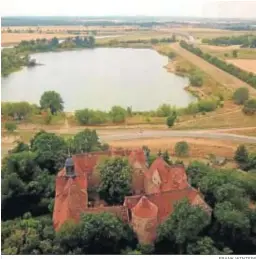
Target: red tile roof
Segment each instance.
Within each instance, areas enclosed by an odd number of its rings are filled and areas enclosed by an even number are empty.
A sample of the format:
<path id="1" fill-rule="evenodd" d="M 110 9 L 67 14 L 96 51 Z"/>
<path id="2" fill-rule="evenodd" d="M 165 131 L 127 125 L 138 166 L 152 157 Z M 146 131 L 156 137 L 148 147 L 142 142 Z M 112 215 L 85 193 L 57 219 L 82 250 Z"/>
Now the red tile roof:
<path id="1" fill-rule="evenodd" d="M 155 204 L 158 209 L 158 221 L 159 223 L 163 221 L 163 220 L 173 212 L 175 203 L 185 198 L 189 198 L 188 199 L 192 205 L 194 200 L 200 194 L 198 191 L 191 187 L 189 187 L 182 190 L 178 190 L 166 192 L 159 194 L 154 194 L 146 195 L 147 199 L 152 203 Z M 131 209 L 135 208 L 139 202 L 141 196 L 138 195 L 136 196 L 125 197 L 124 205 Z M 204 199 L 200 199 L 200 204 L 196 204 L 199 205 L 206 206 L 210 207 L 202 200 Z"/>
<path id="2" fill-rule="evenodd" d="M 180 165 L 175 165 L 171 166 L 166 163 L 161 157 L 158 157 L 152 164 L 149 169 L 145 173 L 145 177 L 148 179 L 152 179 L 153 174 L 156 170 L 159 174 L 161 181 L 160 189 L 157 185 L 154 191 L 156 193 L 160 192 L 164 192 L 172 190 L 183 189 L 188 187 L 187 177 L 184 166 Z"/>
<path id="3" fill-rule="evenodd" d="M 158 209 L 156 205 L 149 201 L 147 197 L 143 196 L 142 196 L 138 203 L 137 203 L 135 207 L 133 207 L 132 212 L 138 217 L 146 218 L 150 218 L 157 217 Z"/>
<path id="4" fill-rule="evenodd" d="M 143 150 L 142 149 L 138 149 L 133 151 L 132 151 L 129 156 L 128 159 L 130 163 L 133 163 L 138 162 L 142 165 L 145 165 L 146 163 L 146 157 Z"/>
<path id="5" fill-rule="evenodd" d="M 83 175 L 79 175 L 74 178 L 66 178 L 68 177 L 58 175 L 56 178 L 56 188 L 54 209 L 53 216 L 54 227 L 57 231 L 61 225 L 67 220 L 73 220 L 78 223 L 80 215 L 87 207 L 87 178 Z M 64 169 L 60 173 L 64 174 Z"/>

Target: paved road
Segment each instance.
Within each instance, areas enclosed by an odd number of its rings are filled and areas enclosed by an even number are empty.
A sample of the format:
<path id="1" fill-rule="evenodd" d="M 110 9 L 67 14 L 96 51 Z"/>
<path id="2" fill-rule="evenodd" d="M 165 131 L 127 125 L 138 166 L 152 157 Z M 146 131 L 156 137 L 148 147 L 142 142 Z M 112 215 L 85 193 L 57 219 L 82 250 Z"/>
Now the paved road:
<path id="1" fill-rule="evenodd" d="M 177 131 L 169 130 L 171 131 L 161 130 L 146 130 L 141 133 L 139 132 L 133 132 L 125 131 L 107 135 L 102 135 L 99 133 L 100 137 L 103 141 L 120 140 L 146 139 L 155 138 L 172 137 L 201 138 L 221 140 L 226 140 L 238 142 L 248 143 L 252 143 L 256 144 L 256 137 L 253 137 L 233 134 L 227 133 L 220 133 L 208 131 Z"/>

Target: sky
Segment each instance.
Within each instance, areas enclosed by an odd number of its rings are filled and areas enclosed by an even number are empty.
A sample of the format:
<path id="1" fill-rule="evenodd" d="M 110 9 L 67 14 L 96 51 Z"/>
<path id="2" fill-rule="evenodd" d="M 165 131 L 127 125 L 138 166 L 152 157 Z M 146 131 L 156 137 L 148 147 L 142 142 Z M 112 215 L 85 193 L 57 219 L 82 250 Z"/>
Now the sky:
<path id="1" fill-rule="evenodd" d="M 207 0 L 89 0 L 76 0 L 68 1 L 46 0 L 42 1 L 30 0 L 1 0 L 0 12 L 1 16 L 13 16 L 17 15 L 28 16 L 107 16 L 111 15 L 130 16 L 138 15 L 155 16 L 182 16 L 205 17 L 245 18 L 256 18 L 256 0 L 246 1 L 241 1 L 237 0 L 229 1 L 225 0 L 221 1 Z"/>

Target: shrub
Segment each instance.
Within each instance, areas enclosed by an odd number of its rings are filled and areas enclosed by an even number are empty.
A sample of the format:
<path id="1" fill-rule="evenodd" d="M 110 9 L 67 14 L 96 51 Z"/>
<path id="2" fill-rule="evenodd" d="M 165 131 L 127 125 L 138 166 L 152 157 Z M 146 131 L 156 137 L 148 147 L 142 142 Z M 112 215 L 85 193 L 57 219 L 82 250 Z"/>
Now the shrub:
<path id="1" fill-rule="evenodd" d="M 233 97 L 232 97 L 235 103 L 239 105 L 244 104 L 249 98 L 249 92 L 247 88 L 243 87 L 239 88 L 234 92 Z"/>
<path id="2" fill-rule="evenodd" d="M 202 100 L 198 102 L 199 112 L 208 112 L 216 110 L 217 106 L 217 105 L 216 101 L 212 100 Z"/>
<path id="3" fill-rule="evenodd" d="M 97 111 L 86 109 L 82 109 L 84 110 L 79 110 L 75 111 L 75 117 L 79 124 L 82 125 L 92 125 L 101 124 L 107 121 L 108 117 L 107 113 L 101 111 L 95 110 Z"/>
<path id="4" fill-rule="evenodd" d="M 190 83 L 192 86 L 201 87 L 203 84 L 203 79 L 201 75 L 197 73 L 198 74 L 193 74 L 189 77 Z"/>
<path id="5" fill-rule="evenodd" d="M 173 126 L 177 118 L 177 114 L 176 111 L 173 111 L 172 114 L 170 114 L 167 118 L 166 123 L 169 128 Z"/>
<path id="6" fill-rule="evenodd" d="M 110 112 L 110 115 L 113 123 L 118 123 L 125 122 L 127 114 L 127 111 L 123 108 L 119 106 L 113 106 Z"/>
<path id="7" fill-rule="evenodd" d="M 184 157 L 189 155 L 189 146 L 187 142 L 183 141 L 179 142 L 177 142 L 175 146 L 175 154 L 180 157 Z"/>
<path id="8" fill-rule="evenodd" d="M 251 99 L 247 101 L 246 101 L 243 108 L 243 111 L 245 114 L 252 115 L 256 113 L 256 99 Z"/>
<path id="9" fill-rule="evenodd" d="M 5 128 L 9 133 L 13 133 L 17 128 L 17 127 L 16 123 L 12 122 L 6 122 L 4 128 L 5 126 Z"/>
<path id="10" fill-rule="evenodd" d="M 165 104 L 163 104 L 159 106 L 157 110 L 156 115 L 159 117 L 166 117 L 172 114 L 173 110 L 175 110 L 171 105 Z"/>

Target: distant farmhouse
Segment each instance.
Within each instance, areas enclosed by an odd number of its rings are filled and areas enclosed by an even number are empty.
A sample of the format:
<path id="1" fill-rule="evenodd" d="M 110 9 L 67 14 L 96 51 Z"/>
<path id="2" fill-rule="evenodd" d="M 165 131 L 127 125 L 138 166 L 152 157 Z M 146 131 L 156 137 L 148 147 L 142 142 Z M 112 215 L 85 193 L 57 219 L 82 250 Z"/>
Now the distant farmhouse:
<path id="1" fill-rule="evenodd" d="M 185 168 L 181 165 L 169 165 L 164 161 L 162 157 L 158 157 L 149 168 L 144 150 L 111 150 L 109 151 L 76 155 L 67 159 L 64 167 L 58 174 L 56 178 L 56 191 L 53 218 L 54 227 L 56 232 L 66 220 L 73 220 L 78 223 L 81 213 L 96 213 L 107 212 L 112 213 L 131 225 L 138 237 L 140 243 L 147 244 L 153 243 L 156 237 L 156 232 L 157 226 L 165 220 L 174 210 L 174 206 L 177 201 L 187 198 L 192 205 L 197 205 L 203 208 L 206 212 L 211 213 L 211 209 L 203 199 L 199 191 L 191 187 L 188 183 Z M 119 156 L 128 158 L 129 162 L 133 169 L 132 182 L 132 189 L 133 195 L 125 197 L 123 205 L 119 206 L 109 206 L 98 198 L 93 202 L 88 202 L 88 190 L 98 186 L 100 181 L 97 171 L 97 166 L 102 158 L 102 156 L 113 157 Z"/>

